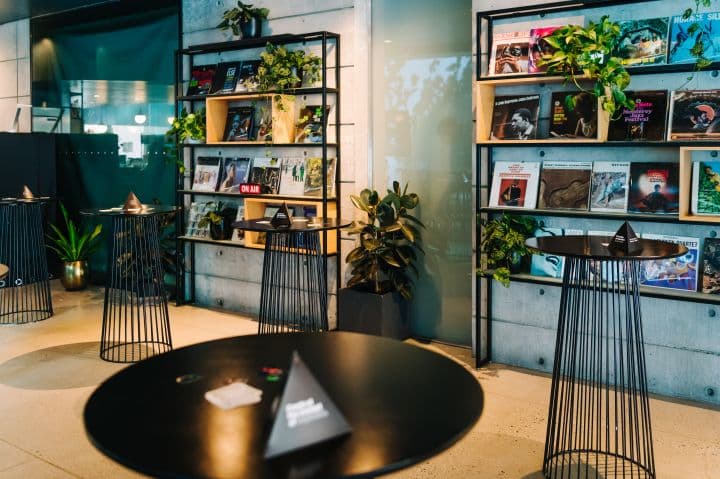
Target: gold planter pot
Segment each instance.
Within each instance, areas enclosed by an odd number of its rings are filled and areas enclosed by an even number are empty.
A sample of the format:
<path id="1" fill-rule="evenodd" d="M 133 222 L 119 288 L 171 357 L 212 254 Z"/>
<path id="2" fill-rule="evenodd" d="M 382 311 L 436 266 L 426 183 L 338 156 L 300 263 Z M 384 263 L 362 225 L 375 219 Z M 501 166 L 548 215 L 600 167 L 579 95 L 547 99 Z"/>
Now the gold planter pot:
<path id="1" fill-rule="evenodd" d="M 86 288 L 88 280 L 88 262 L 83 260 L 84 261 L 64 262 L 61 276 L 61 282 L 65 289 L 69 291 L 76 290 L 80 290 Z"/>

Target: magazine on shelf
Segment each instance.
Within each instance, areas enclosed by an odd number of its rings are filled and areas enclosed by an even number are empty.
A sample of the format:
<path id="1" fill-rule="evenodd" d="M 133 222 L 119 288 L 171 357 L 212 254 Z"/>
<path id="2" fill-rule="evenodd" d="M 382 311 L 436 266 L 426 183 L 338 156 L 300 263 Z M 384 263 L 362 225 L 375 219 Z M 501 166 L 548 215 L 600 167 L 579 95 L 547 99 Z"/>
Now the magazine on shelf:
<path id="1" fill-rule="evenodd" d="M 234 228 L 232 234 L 231 241 L 243 243 L 244 245 L 244 236 L 245 238 L 244 230 Z M 235 222 L 244 220 L 244 202 L 239 204 L 238 203 L 237 211 L 235 219 Z"/>
<path id="2" fill-rule="evenodd" d="M 593 165 L 590 200 L 590 211 L 601 212 L 625 212 L 627 208 L 630 162 L 595 161 Z"/>
<path id="3" fill-rule="evenodd" d="M 497 161 L 494 165 L 489 207 L 500 207 L 534 209 L 536 205 L 540 170 L 540 162 L 517 162 Z"/>
<path id="4" fill-rule="evenodd" d="M 610 120 L 608 134 L 608 141 L 662 141 L 666 139 L 667 91 L 663 90 L 653 91 L 625 91 L 627 97 L 635 101 L 635 108 L 631 110 L 623 107 L 620 116 Z"/>
<path id="5" fill-rule="evenodd" d="M 537 138 L 537 132 L 539 111 L 540 95 L 522 95 L 520 96 L 499 96 L 495 97 L 492 126 L 491 139 L 496 140 L 528 140 Z"/>
<path id="6" fill-rule="evenodd" d="M 232 193 L 239 193 L 240 191 L 239 185 L 243 183 L 247 183 L 250 169 L 251 159 L 249 158 L 225 158 L 223 165 L 222 175 L 218 189 L 219 192 Z"/>
<path id="7" fill-rule="evenodd" d="M 668 135 L 668 140 L 720 140 L 720 90 L 684 90 L 671 92 L 670 109 L 670 125 Z"/>
<path id="8" fill-rule="evenodd" d="M 704 242 L 702 262 L 702 292 L 708 294 L 720 294 L 720 238 L 704 238 Z"/>
<path id="9" fill-rule="evenodd" d="M 278 194 L 280 182 L 280 167 L 281 163 L 279 158 L 258 157 L 253 159 L 248 182 L 251 183 L 261 184 L 261 189 L 263 194 Z"/>
<path id="10" fill-rule="evenodd" d="M 630 187 L 628 201 L 628 212 L 639 213 L 677 214 L 679 205 L 679 171 L 677 163 L 643 162 L 632 162 L 630 169 Z"/>
<path id="11" fill-rule="evenodd" d="M 191 76 L 188 85 L 187 96 L 198 95 L 207 95 L 212 90 L 213 80 L 217 66 L 218 65 L 196 65 L 192 67 Z"/>
<path id="12" fill-rule="evenodd" d="M 214 207 L 214 202 L 210 201 L 205 201 L 203 202 L 192 202 L 188 209 L 187 224 L 185 234 L 186 237 L 201 238 L 209 237 L 209 225 L 202 228 L 198 226 L 199 219 Z"/>
<path id="13" fill-rule="evenodd" d="M 281 159 L 280 190 L 280 194 L 288 196 L 303 196 L 305 188 L 306 159 L 303 157 L 290 157 Z"/>
<path id="14" fill-rule="evenodd" d="M 697 58 L 691 53 L 697 40 L 702 38 L 702 44 L 705 57 L 714 62 L 720 60 L 720 12 L 704 12 L 688 16 L 686 19 L 682 15 L 671 17 L 670 39 L 668 63 L 695 63 Z"/>
<path id="15" fill-rule="evenodd" d="M 553 92 L 551 96 L 550 136 L 561 138 L 578 138 L 597 139 L 598 127 L 598 103 L 596 97 L 586 92 L 566 92 Z M 571 104 L 568 104 L 568 97 L 571 97 Z"/>
<path id="16" fill-rule="evenodd" d="M 217 190 L 220 175 L 221 163 L 221 159 L 216 157 L 198 157 L 196 161 L 193 179 L 192 190 L 197 191 L 213 192 Z"/>
<path id="17" fill-rule="evenodd" d="M 305 164 L 305 177 L 304 194 L 307 196 L 322 196 L 322 168 L 323 160 L 319 157 L 307 157 Z M 336 158 L 328 158 L 327 163 L 327 173 L 326 180 L 328 197 L 333 197 L 334 193 L 336 162 Z"/>
<path id="18" fill-rule="evenodd" d="M 253 128 L 255 109 L 253 106 L 238 106 L 228 108 L 225 130 L 223 140 L 227 142 L 236 141 L 249 141 Z"/>
<path id="19" fill-rule="evenodd" d="M 298 120 L 296 124 L 296 130 L 295 143 L 323 143 L 323 123 L 327 124 L 328 119 L 331 109 L 331 105 L 326 105 L 326 114 L 323 116 L 322 105 L 305 105 L 300 111 Z"/>
<path id="20" fill-rule="evenodd" d="M 557 161 L 544 161 L 540 175 L 538 202 L 538 207 L 544 209 L 566 209 L 588 211 L 590 186 L 592 173 L 592 162 L 585 162 L 569 161 L 565 162 Z"/>
<path id="21" fill-rule="evenodd" d="M 678 257 L 655 260 L 642 261 L 640 268 L 640 283 L 644 286 L 692 291 L 697 291 L 697 275 L 699 242 L 698 238 L 681 236 L 652 234 L 646 233 L 641 236 L 645 239 L 658 240 L 683 245 L 688 248 L 688 252 L 684 255 Z"/>
<path id="22" fill-rule="evenodd" d="M 623 65 L 630 66 L 658 65 L 666 63 L 668 47 L 669 21 L 668 17 L 620 21 L 620 35 L 618 42 L 617 54 Z"/>
<path id="23" fill-rule="evenodd" d="M 218 64 L 213 81 L 213 85 L 210 94 L 234 93 L 235 89 L 240 67 L 240 62 L 234 61 L 236 62 L 223 62 Z"/>
<path id="24" fill-rule="evenodd" d="M 691 212 L 698 215 L 720 215 L 720 161 L 692 162 Z"/>
<path id="25" fill-rule="evenodd" d="M 256 91 L 258 86 L 258 69 L 261 62 L 260 60 L 243 60 L 240 64 L 235 87 L 235 92 L 249 92 Z"/>
<path id="26" fill-rule="evenodd" d="M 562 256 L 545 253 L 534 253 L 531 257 L 531 263 L 530 274 L 534 276 L 558 278 L 562 278 L 564 259 Z M 537 229 L 533 234 L 534 237 L 556 236 L 562 236 L 563 232 L 562 228 L 543 227 Z"/>

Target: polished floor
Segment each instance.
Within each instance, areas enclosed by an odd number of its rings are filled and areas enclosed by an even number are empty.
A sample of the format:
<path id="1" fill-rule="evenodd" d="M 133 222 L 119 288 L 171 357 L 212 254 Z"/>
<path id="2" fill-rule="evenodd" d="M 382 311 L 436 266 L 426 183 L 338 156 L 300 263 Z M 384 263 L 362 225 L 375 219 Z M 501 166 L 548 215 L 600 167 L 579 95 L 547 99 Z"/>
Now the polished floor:
<path id="1" fill-rule="evenodd" d="M 47 321 L 19 326 L 0 325 L 0 478 L 36 479 L 53 478 L 125 478 L 142 477 L 105 457 L 92 446 L 85 435 L 81 417 L 84 404 L 92 391 L 102 380 L 125 366 L 101 361 L 98 356 L 100 323 L 102 311 L 102 291 L 95 289 L 68 294 L 54 284 L 53 297 L 56 314 Z M 502 478 L 539 479 L 550 381 L 547 376 L 497 365 L 473 371 L 485 391 L 486 404 L 481 419 L 467 435 L 447 451 L 415 466 L 388 476 L 394 479 L 427 478 L 457 479 L 478 478 Z M 720 479 L 720 410 L 658 398 L 653 398 L 651 405 L 658 479 Z M 222 337 L 256 333 L 256 323 L 234 315 L 185 306 L 170 309 L 175 347 Z M 470 362 L 468 350 L 429 345 L 464 362 Z"/>

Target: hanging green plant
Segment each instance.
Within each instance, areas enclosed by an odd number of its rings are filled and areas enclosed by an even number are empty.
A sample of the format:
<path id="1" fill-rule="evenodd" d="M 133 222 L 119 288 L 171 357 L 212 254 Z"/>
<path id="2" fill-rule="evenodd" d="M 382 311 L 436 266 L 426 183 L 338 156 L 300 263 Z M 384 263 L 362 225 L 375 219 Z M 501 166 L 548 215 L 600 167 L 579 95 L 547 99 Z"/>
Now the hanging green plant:
<path id="1" fill-rule="evenodd" d="M 706 55 L 706 50 L 711 40 L 709 32 L 703 31 L 703 27 L 698 21 L 694 21 L 688 27 L 686 34 L 688 38 L 693 38 L 694 43 L 690 49 L 690 53 L 695 59 L 695 69 L 699 70 L 709 67 L 713 62 Z M 699 14 L 701 7 L 710 7 L 713 0 L 694 0 L 695 6 L 687 8 L 682 14 L 682 18 L 686 20 L 690 19 Z M 693 79 L 690 76 L 688 80 Z"/>
<path id="2" fill-rule="evenodd" d="M 529 256 L 533 252 L 525 244 L 525 240 L 532 236 L 538 225 L 536 218 L 525 216 L 515 216 L 504 213 L 496 218 L 481 221 L 482 226 L 481 253 L 481 267 L 476 271 L 480 276 L 489 277 L 499 281 L 504 287 L 509 287 L 511 270 L 518 269 L 524 258 Z"/>
<path id="3" fill-rule="evenodd" d="M 282 92 L 299 87 L 304 84 L 311 85 L 321 80 L 321 58 L 312 53 L 307 53 L 303 50 L 291 50 L 284 46 L 267 43 L 265 50 L 261 54 L 261 63 L 258 69 L 258 91 L 265 91 L 275 90 Z"/>

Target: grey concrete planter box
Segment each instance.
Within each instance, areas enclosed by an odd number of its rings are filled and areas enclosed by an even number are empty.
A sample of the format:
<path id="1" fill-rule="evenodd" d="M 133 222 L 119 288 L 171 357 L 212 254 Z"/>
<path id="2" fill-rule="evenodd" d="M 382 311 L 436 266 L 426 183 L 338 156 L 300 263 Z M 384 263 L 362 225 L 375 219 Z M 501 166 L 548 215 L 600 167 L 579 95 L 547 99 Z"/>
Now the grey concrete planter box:
<path id="1" fill-rule="evenodd" d="M 398 293 L 377 294 L 348 288 L 341 288 L 338 294 L 339 307 L 338 320 L 338 330 L 356 332 L 375 335 L 397 339 L 406 339 L 410 334 L 408 304 Z"/>

